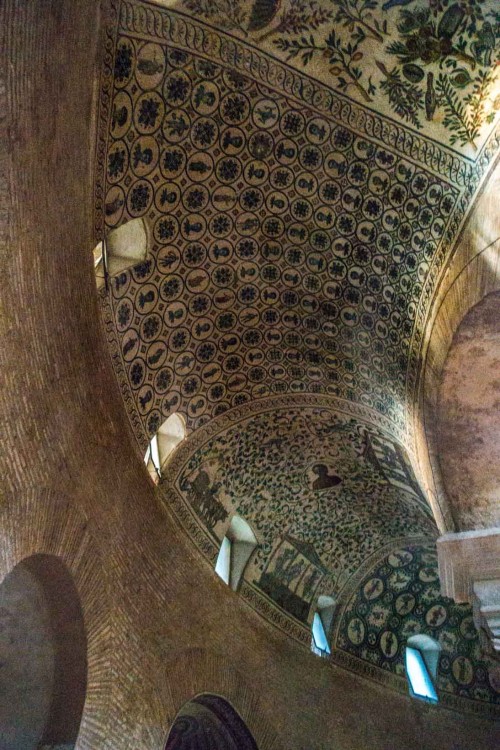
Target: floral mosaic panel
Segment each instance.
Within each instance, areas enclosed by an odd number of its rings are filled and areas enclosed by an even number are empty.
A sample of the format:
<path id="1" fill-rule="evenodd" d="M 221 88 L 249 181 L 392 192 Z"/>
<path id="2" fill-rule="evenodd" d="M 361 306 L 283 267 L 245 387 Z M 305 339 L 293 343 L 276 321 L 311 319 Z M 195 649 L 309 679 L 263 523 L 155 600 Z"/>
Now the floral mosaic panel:
<path id="1" fill-rule="evenodd" d="M 205 19 L 215 26 L 259 46 L 293 66 L 307 71 L 336 90 L 368 107 L 393 117 L 416 131 L 422 131 L 457 150 L 474 158 L 497 121 L 500 108 L 500 83 L 497 66 L 500 59 L 500 8 L 495 0 L 221 0 L 183 0 L 181 7 L 187 12 Z"/>
<path id="2" fill-rule="evenodd" d="M 393 539 L 415 536 L 435 538 L 437 531 L 432 515 L 416 481 L 406 453 L 390 436 L 372 426 L 327 409 L 309 408 L 292 408 L 263 412 L 240 421 L 209 439 L 186 462 L 178 475 L 177 488 L 203 527 L 218 545 L 228 527 L 231 514 L 235 511 L 251 524 L 260 541 L 245 578 L 264 590 L 299 619 L 307 621 L 310 601 L 319 594 L 335 595 L 368 558 Z"/>
<path id="3" fill-rule="evenodd" d="M 246 569 L 240 593 L 257 612 L 309 648 L 311 620 L 319 595 L 333 596 L 337 604 L 331 628 L 332 660 L 344 667 L 399 690 L 407 691 L 403 651 L 408 637 L 422 632 L 436 639 L 442 647 L 437 684 L 441 704 L 453 709 L 497 715 L 500 708 L 500 675 L 496 662 L 485 654 L 474 625 L 470 605 L 458 605 L 440 595 L 435 542 L 438 533 L 403 448 L 391 436 L 370 423 L 340 411 L 298 404 L 292 408 L 280 408 L 276 399 L 269 399 L 266 406 L 256 403 L 238 408 L 238 414 L 227 414 L 198 431 L 173 459 L 170 469 L 171 482 L 175 482 L 175 495 L 164 494 L 167 502 L 211 564 L 234 511 L 249 521 L 259 542 Z"/>

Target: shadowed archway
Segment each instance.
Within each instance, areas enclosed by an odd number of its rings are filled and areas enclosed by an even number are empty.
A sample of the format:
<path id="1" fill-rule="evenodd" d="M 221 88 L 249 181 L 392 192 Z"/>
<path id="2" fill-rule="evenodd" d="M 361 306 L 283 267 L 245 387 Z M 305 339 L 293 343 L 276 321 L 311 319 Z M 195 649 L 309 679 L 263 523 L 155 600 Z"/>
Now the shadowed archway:
<path id="1" fill-rule="evenodd" d="M 20 562 L 6 577 L 0 587 L 0 644 L 2 656 L 2 668 L 0 672 L 0 750 L 27 750 L 61 748 L 70 750 L 76 746 L 87 688 L 87 643 L 82 611 L 78 594 L 72 578 L 63 562 L 53 555 L 36 554 Z"/>
<path id="2" fill-rule="evenodd" d="M 169 733 L 165 750 L 257 750 L 257 745 L 242 719 L 230 704 L 222 697 L 210 694 L 202 694 L 187 702 L 182 708 L 178 714 Z"/>

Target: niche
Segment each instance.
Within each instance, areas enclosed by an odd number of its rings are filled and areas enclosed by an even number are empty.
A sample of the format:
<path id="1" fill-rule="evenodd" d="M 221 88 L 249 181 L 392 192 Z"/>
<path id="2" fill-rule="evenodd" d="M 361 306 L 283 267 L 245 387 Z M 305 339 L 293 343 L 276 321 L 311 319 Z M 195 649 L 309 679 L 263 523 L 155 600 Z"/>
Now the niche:
<path id="1" fill-rule="evenodd" d="M 87 675 L 87 645 L 82 612 L 78 595 L 71 576 L 62 561 L 55 556 L 36 554 L 20 562 L 6 577 L 0 586 L 0 647 L 2 665 L 0 671 L 0 750 L 72 750 L 76 744 L 85 700 Z"/>

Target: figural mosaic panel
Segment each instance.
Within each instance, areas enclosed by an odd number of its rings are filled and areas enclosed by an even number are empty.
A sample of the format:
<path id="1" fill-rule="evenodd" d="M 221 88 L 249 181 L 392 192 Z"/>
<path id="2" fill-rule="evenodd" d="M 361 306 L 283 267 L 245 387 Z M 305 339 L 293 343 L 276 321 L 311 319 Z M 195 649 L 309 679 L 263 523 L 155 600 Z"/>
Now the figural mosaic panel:
<path id="1" fill-rule="evenodd" d="M 259 544 L 246 567 L 240 593 L 258 613 L 309 647 L 310 625 L 318 597 L 331 596 L 337 603 L 331 631 L 332 659 L 343 666 L 405 690 L 404 647 L 408 636 L 425 632 L 442 645 L 438 684 L 445 705 L 466 710 L 495 711 L 500 702 L 498 669 L 482 652 L 470 605 L 458 605 L 440 595 L 435 541 L 438 532 L 414 475 L 406 452 L 389 434 L 350 414 L 302 404 L 283 409 L 273 398 L 266 405 L 245 406 L 201 429 L 184 448 L 179 449 L 169 466 L 169 475 L 175 478 L 175 490 L 168 481 L 163 487 L 163 497 L 212 566 L 234 512 L 245 519 L 255 532 Z"/>
<path id="2" fill-rule="evenodd" d="M 257 0 L 183 0 L 180 13 L 145 3 L 110 1 L 100 88 L 95 205 L 95 242 L 133 218 L 145 221 L 150 247 L 146 260 L 110 279 L 100 298 L 112 361 L 135 435 L 143 446 L 172 411 L 185 414 L 191 438 L 176 450 L 161 490 L 166 503 L 212 565 L 234 511 L 253 526 L 259 543 L 247 567 L 239 594 L 261 615 L 309 648 L 311 618 L 318 595 L 336 596 L 338 603 L 331 634 L 334 662 L 402 690 L 403 644 L 410 633 L 425 632 L 438 639 L 443 649 L 437 680 L 446 706 L 476 711 L 497 711 L 499 675 L 481 655 L 469 609 L 439 597 L 434 540 L 438 532 L 405 450 L 426 318 L 435 289 L 472 200 L 498 150 L 496 72 L 499 30 L 498 12 L 490 3 L 351 0 L 328 2 Z"/>

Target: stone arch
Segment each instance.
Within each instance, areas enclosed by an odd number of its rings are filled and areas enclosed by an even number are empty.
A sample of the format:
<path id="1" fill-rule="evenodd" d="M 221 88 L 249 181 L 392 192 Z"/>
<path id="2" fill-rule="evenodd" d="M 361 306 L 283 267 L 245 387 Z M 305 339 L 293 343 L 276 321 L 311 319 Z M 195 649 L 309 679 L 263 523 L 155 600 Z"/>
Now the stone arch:
<path id="1" fill-rule="evenodd" d="M 498 499 L 498 488 L 500 484 L 500 448 L 498 439 L 500 432 L 499 394 L 500 328 L 500 290 L 489 294 L 468 311 L 455 332 L 443 369 L 439 386 L 435 424 L 442 481 L 455 523 L 458 531 L 469 531 L 500 526 L 500 503 Z"/>
<path id="2" fill-rule="evenodd" d="M 151 742 L 156 746 L 166 749 L 167 738 L 176 718 L 184 706 L 196 696 L 207 695 L 223 696 L 244 723 L 254 740 L 258 750 L 283 750 L 286 746 L 281 739 L 277 724 L 275 709 L 266 699 L 261 690 L 255 689 L 259 679 L 259 668 L 242 654 L 237 667 L 228 655 L 217 651 L 209 651 L 200 647 L 194 647 L 177 652 L 164 665 L 164 678 L 156 697 L 155 710 L 151 717 L 151 723 L 161 730 L 151 735 Z"/>
<path id="3" fill-rule="evenodd" d="M 497 206 L 500 181 L 500 162 L 498 158 L 486 180 L 456 244 L 452 258 L 435 291 L 433 305 L 426 324 L 426 330 L 421 352 L 421 364 L 417 387 L 413 423 L 415 431 L 415 447 L 419 479 L 422 483 L 441 533 L 460 530 L 457 526 L 454 511 L 443 482 L 439 458 L 440 450 L 436 419 L 441 379 L 453 338 L 462 321 L 471 309 L 490 293 L 500 291 L 500 222 Z"/>
<path id="4" fill-rule="evenodd" d="M 31 558 L 55 557 L 64 567 L 77 593 L 83 615 L 87 646 L 87 681 L 85 702 L 77 744 L 83 748 L 97 747 L 103 736 L 113 736 L 113 701 L 111 659 L 111 646 L 114 635 L 111 623 L 111 599 L 107 578 L 103 572 L 101 553 L 89 528 L 88 520 L 81 510 L 72 505 L 65 496 L 47 489 L 25 491 L 22 495 L 6 493 L 0 508 L 0 527 L 10 543 L 0 548 L 0 581 L 5 580 L 18 565 Z"/>
<path id="5" fill-rule="evenodd" d="M 63 747 L 69 749 L 74 748 L 78 735 L 85 701 L 87 682 L 87 641 L 80 598 L 69 570 L 58 556 L 46 554 L 34 554 L 18 563 L 0 585 L 0 615 L 2 647 L 2 669 L 0 673 L 0 720 L 2 736 L 11 750 Z"/>
<path id="6" fill-rule="evenodd" d="M 257 746 L 244 721 L 229 702 L 219 695 L 205 693 L 197 696 L 185 703 L 177 715 L 171 728 L 165 746 L 165 750 L 187 750 L 194 747 L 204 747 L 215 750 L 257 750 Z"/>

